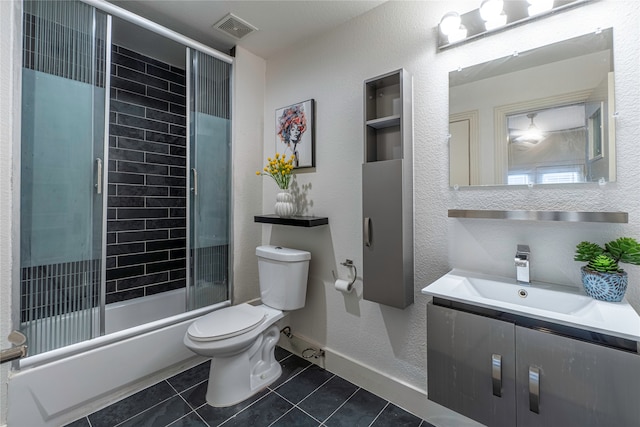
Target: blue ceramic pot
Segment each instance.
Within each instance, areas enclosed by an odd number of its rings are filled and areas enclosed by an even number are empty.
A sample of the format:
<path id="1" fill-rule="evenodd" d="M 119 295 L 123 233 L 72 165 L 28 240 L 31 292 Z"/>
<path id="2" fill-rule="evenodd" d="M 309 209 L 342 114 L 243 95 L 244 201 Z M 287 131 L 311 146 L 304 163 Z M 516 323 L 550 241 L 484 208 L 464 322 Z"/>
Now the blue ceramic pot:
<path id="1" fill-rule="evenodd" d="M 610 273 L 604 273 L 588 269 L 586 266 L 581 267 L 583 285 L 586 293 L 593 298 L 604 301 L 615 302 L 620 302 L 623 298 L 627 288 L 628 280 L 628 276 L 626 272 Z"/>

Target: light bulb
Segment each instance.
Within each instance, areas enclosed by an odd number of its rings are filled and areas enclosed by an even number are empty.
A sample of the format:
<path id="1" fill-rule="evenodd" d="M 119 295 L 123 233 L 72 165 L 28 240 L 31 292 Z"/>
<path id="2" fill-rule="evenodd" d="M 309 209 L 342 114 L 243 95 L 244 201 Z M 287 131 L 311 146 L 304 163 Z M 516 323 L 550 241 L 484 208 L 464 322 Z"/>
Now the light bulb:
<path id="1" fill-rule="evenodd" d="M 460 25 L 459 28 L 448 35 L 448 39 L 449 43 L 452 43 L 463 40 L 467 37 L 467 29 L 464 25 Z"/>
<path id="2" fill-rule="evenodd" d="M 485 29 L 488 31 L 504 26 L 507 22 L 507 15 L 503 14 L 502 14 L 490 20 L 485 21 Z"/>
<path id="3" fill-rule="evenodd" d="M 503 8 L 504 4 L 503 0 L 485 0 L 481 3 L 480 10 L 479 8 L 481 18 L 485 21 L 493 21 L 503 12 Z"/>
<path id="4" fill-rule="evenodd" d="M 441 33 L 445 35 L 449 35 L 458 30 L 460 26 L 461 22 L 460 15 L 456 12 L 448 12 L 443 16 L 439 25 Z"/>

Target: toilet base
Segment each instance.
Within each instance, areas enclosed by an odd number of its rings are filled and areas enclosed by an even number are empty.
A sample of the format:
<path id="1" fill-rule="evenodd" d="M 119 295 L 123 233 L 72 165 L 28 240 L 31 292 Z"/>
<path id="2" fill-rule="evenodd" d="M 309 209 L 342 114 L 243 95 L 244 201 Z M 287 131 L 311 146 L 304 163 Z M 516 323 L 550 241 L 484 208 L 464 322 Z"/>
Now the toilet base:
<path id="1" fill-rule="evenodd" d="M 280 364 L 275 360 L 274 349 L 279 339 L 280 332 L 278 327 L 274 325 L 261 334 L 249 349 L 230 357 L 212 357 L 206 400 L 209 405 L 216 407 L 224 407 L 234 405 L 247 399 L 265 388 L 279 378 L 282 372 Z"/>

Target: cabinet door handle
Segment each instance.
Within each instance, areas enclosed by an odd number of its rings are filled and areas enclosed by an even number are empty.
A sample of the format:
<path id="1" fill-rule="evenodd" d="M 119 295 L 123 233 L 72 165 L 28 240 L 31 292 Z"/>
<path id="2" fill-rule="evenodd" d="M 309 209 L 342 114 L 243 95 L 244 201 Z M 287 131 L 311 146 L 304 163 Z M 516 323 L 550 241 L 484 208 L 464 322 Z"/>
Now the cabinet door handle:
<path id="1" fill-rule="evenodd" d="M 366 247 L 370 247 L 371 245 L 371 220 L 369 217 L 365 217 L 364 220 L 364 243 Z"/>
<path id="2" fill-rule="evenodd" d="M 491 360 L 492 370 L 492 377 L 493 395 L 498 397 L 502 397 L 501 389 L 502 389 L 501 359 L 501 355 L 496 354 L 492 354 Z"/>
<path id="3" fill-rule="evenodd" d="M 529 367 L 529 410 L 539 415 L 540 389 L 540 373 L 539 368 Z"/>
<path id="4" fill-rule="evenodd" d="M 102 159 L 98 158 L 97 157 L 95 161 L 96 163 L 96 182 L 95 186 L 96 190 L 96 194 L 102 194 L 102 181 L 103 177 L 102 176 L 103 174 L 102 169 L 103 171 L 103 166 Z"/>
<path id="5" fill-rule="evenodd" d="M 192 190 L 194 194 L 194 196 L 197 196 L 198 190 L 198 176 L 196 168 L 192 168 L 193 178 L 193 185 Z"/>

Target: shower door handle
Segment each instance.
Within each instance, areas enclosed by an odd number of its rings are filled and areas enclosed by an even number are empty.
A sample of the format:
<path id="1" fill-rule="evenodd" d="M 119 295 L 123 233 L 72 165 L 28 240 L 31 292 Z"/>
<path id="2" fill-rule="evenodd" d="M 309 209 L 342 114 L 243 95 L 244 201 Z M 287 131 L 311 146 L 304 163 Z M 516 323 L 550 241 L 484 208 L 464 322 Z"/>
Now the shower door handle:
<path id="1" fill-rule="evenodd" d="M 192 168 L 193 178 L 193 185 L 192 190 L 194 194 L 194 196 L 197 196 L 198 190 L 198 176 L 196 168 Z"/>
<path id="2" fill-rule="evenodd" d="M 97 173 L 96 182 L 95 186 L 97 195 L 98 194 L 102 194 L 102 184 L 103 166 L 102 159 L 98 158 L 97 157 L 95 161 L 96 163 L 96 169 Z"/>

